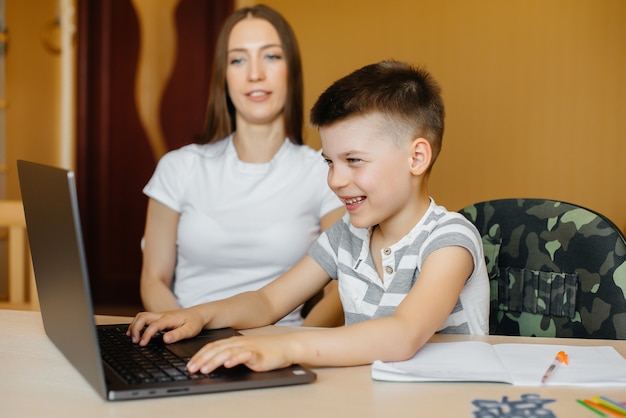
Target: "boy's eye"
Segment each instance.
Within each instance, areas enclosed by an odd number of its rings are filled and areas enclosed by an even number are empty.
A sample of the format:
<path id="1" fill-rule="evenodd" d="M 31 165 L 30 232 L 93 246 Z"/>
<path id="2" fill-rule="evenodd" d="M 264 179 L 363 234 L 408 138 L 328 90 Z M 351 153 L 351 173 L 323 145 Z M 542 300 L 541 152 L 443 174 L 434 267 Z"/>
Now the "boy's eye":
<path id="1" fill-rule="evenodd" d="M 331 165 L 332 164 L 332 160 L 328 159 L 325 158 L 324 161 L 327 165 Z"/>
<path id="2" fill-rule="evenodd" d="M 357 158 L 347 158 L 348 163 L 352 164 L 357 163 L 361 161 L 361 159 Z"/>

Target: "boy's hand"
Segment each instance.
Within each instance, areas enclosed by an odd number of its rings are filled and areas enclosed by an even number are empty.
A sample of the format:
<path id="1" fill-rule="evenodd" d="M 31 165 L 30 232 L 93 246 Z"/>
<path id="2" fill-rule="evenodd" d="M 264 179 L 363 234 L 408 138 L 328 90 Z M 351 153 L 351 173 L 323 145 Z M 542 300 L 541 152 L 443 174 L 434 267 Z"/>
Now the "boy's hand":
<path id="1" fill-rule="evenodd" d="M 187 365 L 187 369 L 191 373 L 199 372 L 205 374 L 210 373 L 220 366 L 231 368 L 243 364 L 255 371 L 266 371 L 286 367 L 293 363 L 289 354 L 289 345 L 287 341 L 288 336 L 237 336 L 207 344 L 192 357 Z"/>
<path id="2" fill-rule="evenodd" d="M 202 329 L 204 325 L 199 314 L 193 311 L 193 308 L 189 308 L 161 313 L 142 312 L 137 314 L 129 326 L 127 333 L 133 342 L 143 346 L 147 345 L 152 337 L 159 332 L 169 330 L 162 335 L 164 343 L 171 343 L 196 336 Z"/>

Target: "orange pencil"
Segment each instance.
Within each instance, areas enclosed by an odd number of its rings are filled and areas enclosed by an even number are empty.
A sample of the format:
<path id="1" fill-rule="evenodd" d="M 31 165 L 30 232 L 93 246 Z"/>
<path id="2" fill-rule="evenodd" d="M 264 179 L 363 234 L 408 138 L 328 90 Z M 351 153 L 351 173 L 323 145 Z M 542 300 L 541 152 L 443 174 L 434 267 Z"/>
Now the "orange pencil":
<path id="1" fill-rule="evenodd" d="M 594 396 L 593 401 L 601 405 L 613 410 L 622 414 L 622 416 L 626 416 L 626 407 L 625 407 L 617 402 L 616 402 L 609 398 L 604 396 Z"/>
<path id="2" fill-rule="evenodd" d="M 591 407 L 602 412 L 611 416 L 620 417 L 625 417 L 625 415 L 621 413 L 606 407 L 590 400 L 584 400 L 585 403 Z"/>

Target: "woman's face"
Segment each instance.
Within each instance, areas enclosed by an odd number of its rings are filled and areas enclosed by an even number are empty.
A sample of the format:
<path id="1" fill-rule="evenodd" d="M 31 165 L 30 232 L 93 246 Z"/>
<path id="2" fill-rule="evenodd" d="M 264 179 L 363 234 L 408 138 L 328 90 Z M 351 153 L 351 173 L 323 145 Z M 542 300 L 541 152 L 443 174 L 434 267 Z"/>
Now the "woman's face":
<path id="1" fill-rule="evenodd" d="M 282 46 L 276 29 L 266 20 L 257 18 L 246 18 L 237 23 L 231 31 L 228 42 L 228 53 L 226 75 L 227 86 L 229 95 L 237 113 L 237 119 L 238 125 L 242 122 L 253 124 L 266 124 L 275 122 L 282 119 L 287 93 L 287 67 Z"/>

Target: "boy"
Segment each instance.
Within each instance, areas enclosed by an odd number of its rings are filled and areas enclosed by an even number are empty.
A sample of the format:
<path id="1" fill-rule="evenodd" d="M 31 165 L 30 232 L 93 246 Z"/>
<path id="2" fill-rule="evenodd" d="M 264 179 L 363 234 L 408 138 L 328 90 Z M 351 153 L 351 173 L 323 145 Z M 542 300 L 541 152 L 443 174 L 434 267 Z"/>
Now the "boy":
<path id="1" fill-rule="evenodd" d="M 139 313 L 127 331 L 135 343 L 146 344 L 157 331 L 169 330 L 162 338 L 167 343 L 194 336 L 203 328 L 233 327 L 239 329 L 258 327 L 273 323 L 324 287 L 330 277 L 338 280 L 346 327 L 306 330 L 273 336 L 237 337 L 208 344 L 191 359 L 187 366 L 190 372 L 209 373 L 220 365 L 231 367 L 242 363 L 259 372 L 298 363 L 314 366 L 344 366 L 368 364 L 375 360 L 398 361 L 411 358 L 435 332 L 485 334 L 488 327 L 489 288 L 480 236 L 471 223 L 461 216 L 435 204 L 428 194 L 427 179 L 440 150 L 443 131 L 444 108 L 437 83 L 424 71 L 396 61 L 385 61 L 364 67 L 337 81 L 321 95 L 311 111 L 311 122 L 318 127 L 322 141 L 323 155 L 329 165 L 328 184 L 345 204 L 348 213 L 315 242 L 306 257 L 278 279 L 258 291 L 245 293 L 223 300 L 167 313 Z"/>

